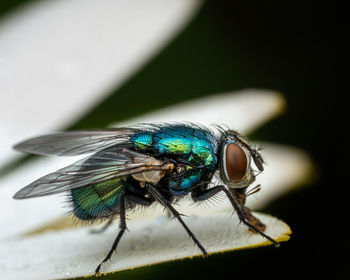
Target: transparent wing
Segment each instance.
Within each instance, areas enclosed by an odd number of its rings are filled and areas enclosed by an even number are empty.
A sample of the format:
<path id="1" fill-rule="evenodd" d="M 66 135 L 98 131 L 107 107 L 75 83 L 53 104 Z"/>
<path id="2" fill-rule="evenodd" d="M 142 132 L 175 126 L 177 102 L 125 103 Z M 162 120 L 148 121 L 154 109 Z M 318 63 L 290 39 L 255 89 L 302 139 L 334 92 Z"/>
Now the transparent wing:
<path id="1" fill-rule="evenodd" d="M 113 129 L 85 131 L 71 131 L 46 135 L 41 136 L 29 139 L 14 146 L 16 150 L 29 153 L 43 155 L 50 155 L 69 156 L 85 154 L 99 151 L 114 145 L 125 143 L 130 139 L 130 136 L 140 130 L 132 128 L 115 128 Z"/>
<path id="2" fill-rule="evenodd" d="M 120 150 L 112 147 L 76 162 L 55 172 L 42 177 L 22 189 L 15 194 L 13 198 L 20 199 L 54 194 L 94 184 L 115 178 L 152 170 L 168 170 L 173 168 L 173 164 L 166 164 L 152 157 L 134 152 L 124 149 Z"/>

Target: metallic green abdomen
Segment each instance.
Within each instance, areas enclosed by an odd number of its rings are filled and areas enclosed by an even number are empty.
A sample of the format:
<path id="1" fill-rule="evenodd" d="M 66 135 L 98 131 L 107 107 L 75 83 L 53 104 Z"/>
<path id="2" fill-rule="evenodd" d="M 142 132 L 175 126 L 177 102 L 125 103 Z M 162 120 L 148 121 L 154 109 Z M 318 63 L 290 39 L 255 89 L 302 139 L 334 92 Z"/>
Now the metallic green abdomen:
<path id="1" fill-rule="evenodd" d="M 119 210 L 118 205 L 119 207 L 120 198 L 125 181 L 125 177 L 110 180 L 81 188 L 71 190 L 71 197 L 73 204 L 74 210 L 74 214 L 79 218 L 83 220 L 98 218 L 108 217 L 113 215 Z"/>

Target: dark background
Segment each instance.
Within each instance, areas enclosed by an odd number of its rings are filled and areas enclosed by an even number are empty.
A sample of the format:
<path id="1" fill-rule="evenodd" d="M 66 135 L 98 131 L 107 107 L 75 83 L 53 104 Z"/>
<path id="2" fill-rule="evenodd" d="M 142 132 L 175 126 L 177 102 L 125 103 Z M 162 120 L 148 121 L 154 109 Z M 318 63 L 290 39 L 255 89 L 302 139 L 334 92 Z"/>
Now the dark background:
<path id="1" fill-rule="evenodd" d="M 287 112 L 254 132 L 250 137 L 254 139 L 288 144 L 302 148 L 310 154 L 315 163 L 316 169 L 313 183 L 282 198 L 261 210 L 284 220 L 291 226 L 293 233 L 290 240 L 277 249 L 272 247 L 253 249 L 216 255 L 205 259 L 199 258 L 168 263 L 119 273 L 115 276 L 109 274 L 108 279 L 126 279 L 131 278 L 154 279 L 165 277 L 169 279 L 198 278 L 207 279 L 252 277 L 256 278 L 289 276 L 298 277 L 345 273 L 345 257 L 340 257 L 340 252 L 348 249 L 344 227 L 347 223 L 337 199 L 343 192 L 336 184 L 334 179 L 339 173 L 337 158 L 342 149 L 338 147 L 337 132 L 333 130 L 336 124 L 333 114 L 341 109 L 338 105 L 340 98 L 340 62 L 343 58 L 340 50 L 348 35 L 343 24 L 343 18 L 336 12 L 336 4 L 314 1 L 207 1 L 193 22 L 172 43 L 130 80 L 118 89 L 118 94 L 111 93 L 110 97 L 99 105 L 79 122 L 69 128 L 104 127 L 114 121 L 120 120 L 170 104 L 189 99 L 218 92 L 236 90 L 244 88 L 262 88 L 278 90 L 283 93 L 287 101 Z M 0 15 L 12 11 L 26 0 L 0 2 Z M 137 95 L 137 102 L 130 103 L 130 95 Z"/>

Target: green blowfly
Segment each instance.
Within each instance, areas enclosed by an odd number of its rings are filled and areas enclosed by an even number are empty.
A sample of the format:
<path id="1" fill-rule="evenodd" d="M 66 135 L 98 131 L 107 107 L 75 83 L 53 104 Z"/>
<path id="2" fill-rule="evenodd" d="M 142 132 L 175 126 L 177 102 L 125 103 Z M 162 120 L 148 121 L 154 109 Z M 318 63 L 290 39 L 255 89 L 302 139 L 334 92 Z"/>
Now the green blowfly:
<path id="1" fill-rule="evenodd" d="M 75 216 L 81 220 L 88 221 L 107 220 L 105 228 L 111 224 L 114 219 L 119 218 L 119 232 L 108 254 L 96 268 L 96 275 L 100 270 L 102 264 L 110 259 L 126 229 L 126 211 L 141 205 L 146 207 L 156 202 L 162 204 L 181 224 L 204 255 L 208 253 L 182 219 L 181 214 L 173 207 L 173 202 L 188 195 L 196 202 L 206 200 L 221 192 L 225 193 L 241 222 L 248 226 L 252 231 L 261 235 L 278 246 L 280 244 L 264 233 L 265 227 L 245 206 L 246 196 L 261 189 L 259 185 L 247 193 L 247 188 L 253 183 L 257 174 L 262 171 L 264 162 L 258 150 L 252 147 L 244 137 L 235 131 L 217 126 L 207 127 L 191 123 L 163 123 L 161 124 L 143 124 L 133 127 L 125 127 L 101 130 L 81 131 L 71 131 L 41 136 L 27 140 L 14 146 L 16 150 L 34 154 L 47 155 L 70 156 L 88 154 L 87 157 L 57 171 L 40 178 L 17 192 L 13 198 L 20 199 L 49 195 L 68 191 Z M 213 185 L 212 180 L 216 172 L 219 176 L 223 184 Z M 257 170 L 253 170 L 254 163 Z"/>

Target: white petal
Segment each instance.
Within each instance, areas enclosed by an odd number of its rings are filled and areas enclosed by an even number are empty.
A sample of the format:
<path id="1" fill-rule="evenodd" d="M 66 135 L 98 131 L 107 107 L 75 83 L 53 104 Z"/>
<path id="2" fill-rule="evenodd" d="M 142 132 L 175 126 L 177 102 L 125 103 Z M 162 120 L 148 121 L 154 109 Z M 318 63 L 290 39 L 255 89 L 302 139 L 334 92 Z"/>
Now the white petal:
<path id="1" fill-rule="evenodd" d="M 14 143 L 32 135 L 63 128 L 77 120 L 98 102 L 103 99 L 110 90 L 118 87 L 172 39 L 188 23 L 200 6 L 203 0 L 98 0 L 58 0 L 54 1 L 34 1 L 0 21 L 0 125 L 1 129 L 0 148 L 0 166 L 16 155 L 10 149 Z"/>
<path id="2" fill-rule="evenodd" d="M 97 235 L 89 235 L 86 229 L 75 229 L 55 232 L 19 239 L 10 239 L 1 244 L 0 258 L 2 261 L 0 267 L 0 275 L 5 279 L 55 279 L 93 274 L 96 267 L 106 255 L 116 237 L 115 224 L 106 233 Z M 111 262 L 104 265 L 101 272 L 115 271 L 168 261 L 193 256 L 201 255 L 200 251 L 189 238 L 185 231 L 176 220 L 170 220 L 164 217 L 136 223 L 128 222 L 128 227 L 130 231 L 126 233 L 118 247 L 118 253 L 113 256 Z M 246 226 L 242 225 L 238 226 L 238 218 L 232 217 L 229 213 L 208 217 L 200 217 L 192 216 L 184 219 L 187 224 L 210 254 L 214 253 L 238 249 L 268 245 L 267 241 L 260 236 L 249 232 Z M 280 241 L 285 241 L 289 239 L 290 229 L 286 224 L 270 216 L 259 214 L 258 216 L 267 226 L 266 234 Z"/>
<path id="3" fill-rule="evenodd" d="M 216 124 L 228 126 L 243 133 L 247 133 L 251 131 L 283 111 L 285 107 L 285 101 L 282 95 L 274 90 L 245 89 L 240 91 L 217 94 L 170 106 L 127 120 L 126 122 L 114 124 L 113 126 L 126 125 L 141 122 L 154 122 L 177 121 L 182 121 L 195 122 L 207 125 Z"/>

